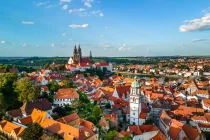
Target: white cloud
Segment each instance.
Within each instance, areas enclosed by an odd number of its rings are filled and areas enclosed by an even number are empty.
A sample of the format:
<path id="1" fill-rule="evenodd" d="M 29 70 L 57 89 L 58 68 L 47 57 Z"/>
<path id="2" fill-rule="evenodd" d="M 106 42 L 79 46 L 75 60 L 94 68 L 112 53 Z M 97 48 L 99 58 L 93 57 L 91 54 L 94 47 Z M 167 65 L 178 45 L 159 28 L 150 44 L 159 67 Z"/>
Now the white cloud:
<path id="1" fill-rule="evenodd" d="M 93 7 L 92 6 L 92 4 L 94 0 L 83 0 L 84 4 L 84 6 L 85 6 L 89 8 Z"/>
<path id="2" fill-rule="evenodd" d="M 96 14 L 98 14 L 102 11 L 98 10 L 96 11 L 92 11 L 91 13 L 95 15 Z"/>
<path id="3" fill-rule="evenodd" d="M 81 8 L 77 9 L 73 9 L 69 10 L 69 13 L 73 13 L 82 12 L 86 10 L 82 8 Z"/>
<path id="4" fill-rule="evenodd" d="M 51 47 L 55 47 L 55 44 L 51 44 Z"/>
<path id="5" fill-rule="evenodd" d="M 105 30 L 107 30 L 111 28 L 112 27 L 105 26 Z"/>
<path id="6" fill-rule="evenodd" d="M 20 43 L 21 46 L 24 47 L 28 46 L 28 44 L 26 43 Z"/>
<path id="7" fill-rule="evenodd" d="M 90 26 L 87 24 L 79 25 L 73 24 L 71 25 L 69 25 L 69 27 L 74 28 L 88 28 Z"/>
<path id="8" fill-rule="evenodd" d="M 35 5 L 38 6 L 44 5 L 50 2 L 51 1 L 48 1 L 44 2 L 40 2 Z"/>
<path id="9" fill-rule="evenodd" d="M 68 9 L 68 5 L 63 5 L 62 9 L 64 10 Z"/>
<path id="10" fill-rule="evenodd" d="M 101 38 L 105 36 L 104 35 L 100 35 Z"/>
<path id="11" fill-rule="evenodd" d="M 103 17 L 104 16 L 103 13 L 100 13 L 100 17 Z"/>
<path id="12" fill-rule="evenodd" d="M 1 41 L 1 44 L 5 44 L 5 41 Z"/>
<path id="13" fill-rule="evenodd" d="M 184 20 L 185 24 L 181 25 L 179 30 L 181 31 L 179 32 L 187 32 L 198 31 L 202 31 L 209 30 L 210 28 L 210 14 L 206 14 L 202 17 L 197 19 L 189 20 L 185 20 L 185 22 Z"/>
<path id="14" fill-rule="evenodd" d="M 100 15 L 98 16 L 102 17 L 105 15 L 100 11 L 102 10 L 95 10 L 97 11 L 92 11 L 91 14 L 96 15 Z"/>
<path id="15" fill-rule="evenodd" d="M 57 5 L 49 5 L 45 7 L 47 8 L 53 8 L 59 6 L 59 4 L 55 4 Z"/>
<path id="16" fill-rule="evenodd" d="M 192 42 L 205 42 L 210 41 L 210 39 L 204 38 L 199 38 L 197 39 L 192 39 Z"/>
<path id="17" fill-rule="evenodd" d="M 104 43 L 100 43 L 99 46 L 103 48 L 112 48 L 110 44 Z"/>
<path id="18" fill-rule="evenodd" d="M 66 2 L 70 3 L 72 1 L 70 0 L 60 0 L 61 3 Z"/>
<path id="19" fill-rule="evenodd" d="M 22 24 L 26 24 L 31 25 L 35 23 L 31 21 L 30 21 L 22 21 Z"/>
<path id="20" fill-rule="evenodd" d="M 132 48 L 129 47 L 128 48 L 126 44 L 122 44 L 124 45 L 118 48 L 119 51 L 128 51 Z"/>
<path id="21" fill-rule="evenodd" d="M 63 33 L 62 36 L 67 36 L 67 34 L 65 33 Z"/>

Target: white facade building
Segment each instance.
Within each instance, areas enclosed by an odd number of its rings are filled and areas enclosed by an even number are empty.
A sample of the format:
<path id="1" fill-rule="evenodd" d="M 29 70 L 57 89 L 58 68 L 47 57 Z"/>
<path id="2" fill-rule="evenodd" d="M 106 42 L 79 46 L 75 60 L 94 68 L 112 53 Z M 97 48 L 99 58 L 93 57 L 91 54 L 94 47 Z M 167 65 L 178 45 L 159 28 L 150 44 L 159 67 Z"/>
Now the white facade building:
<path id="1" fill-rule="evenodd" d="M 138 83 L 135 76 L 134 81 L 131 86 L 130 95 L 130 124 L 135 125 L 142 125 L 139 123 L 143 121 L 140 120 L 139 114 L 140 116 L 141 110 L 141 103 L 140 99 L 141 95 L 141 90 L 139 82 Z"/>

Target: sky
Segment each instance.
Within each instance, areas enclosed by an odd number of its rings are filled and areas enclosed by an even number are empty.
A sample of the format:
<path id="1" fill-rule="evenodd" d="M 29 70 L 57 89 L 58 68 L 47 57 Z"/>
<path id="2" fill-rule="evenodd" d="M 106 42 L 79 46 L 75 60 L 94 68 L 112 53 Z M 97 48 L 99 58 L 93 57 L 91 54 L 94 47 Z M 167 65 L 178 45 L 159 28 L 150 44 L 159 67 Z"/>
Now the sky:
<path id="1" fill-rule="evenodd" d="M 88 56 L 90 51 L 92 51 L 93 56 L 105 56 L 109 57 L 118 56 L 167 56 L 180 55 L 184 56 L 195 55 L 210 55 L 210 0 L 16 0 L 10 1 L 6 0 L 2 0 L 0 6 L 0 56 L 36 56 L 51 57 L 53 56 L 68 57 L 73 55 L 73 49 L 75 44 L 81 46 L 83 56 Z"/>

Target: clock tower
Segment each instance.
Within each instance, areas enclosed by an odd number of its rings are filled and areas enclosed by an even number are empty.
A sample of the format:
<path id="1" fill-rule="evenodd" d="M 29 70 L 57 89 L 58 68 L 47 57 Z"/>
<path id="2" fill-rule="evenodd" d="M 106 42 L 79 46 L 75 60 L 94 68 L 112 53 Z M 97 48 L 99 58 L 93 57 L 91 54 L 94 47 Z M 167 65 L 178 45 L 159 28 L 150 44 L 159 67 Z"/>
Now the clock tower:
<path id="1" fill-rule="evenodd" d="M 138 81 L 137 82 L 137 78 L 135 77 L 133 82 L 131 86 L 130 93 L 130 124 L 133 125 L 139 125 L 139 116 L 141 112 L 141 99 L 140 101 L 141 95 L 141 87 Z"/>

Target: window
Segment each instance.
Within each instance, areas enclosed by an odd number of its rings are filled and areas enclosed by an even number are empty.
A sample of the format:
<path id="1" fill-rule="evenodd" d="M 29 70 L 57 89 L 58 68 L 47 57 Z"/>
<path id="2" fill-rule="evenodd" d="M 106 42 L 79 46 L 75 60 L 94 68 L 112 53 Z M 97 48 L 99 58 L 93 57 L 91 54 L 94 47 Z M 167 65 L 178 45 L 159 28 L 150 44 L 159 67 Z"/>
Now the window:
<path id="1" fill-rule="evenodd" d="M 133 115 L 135 115 L 135 112 L 133 112 Z"/>

